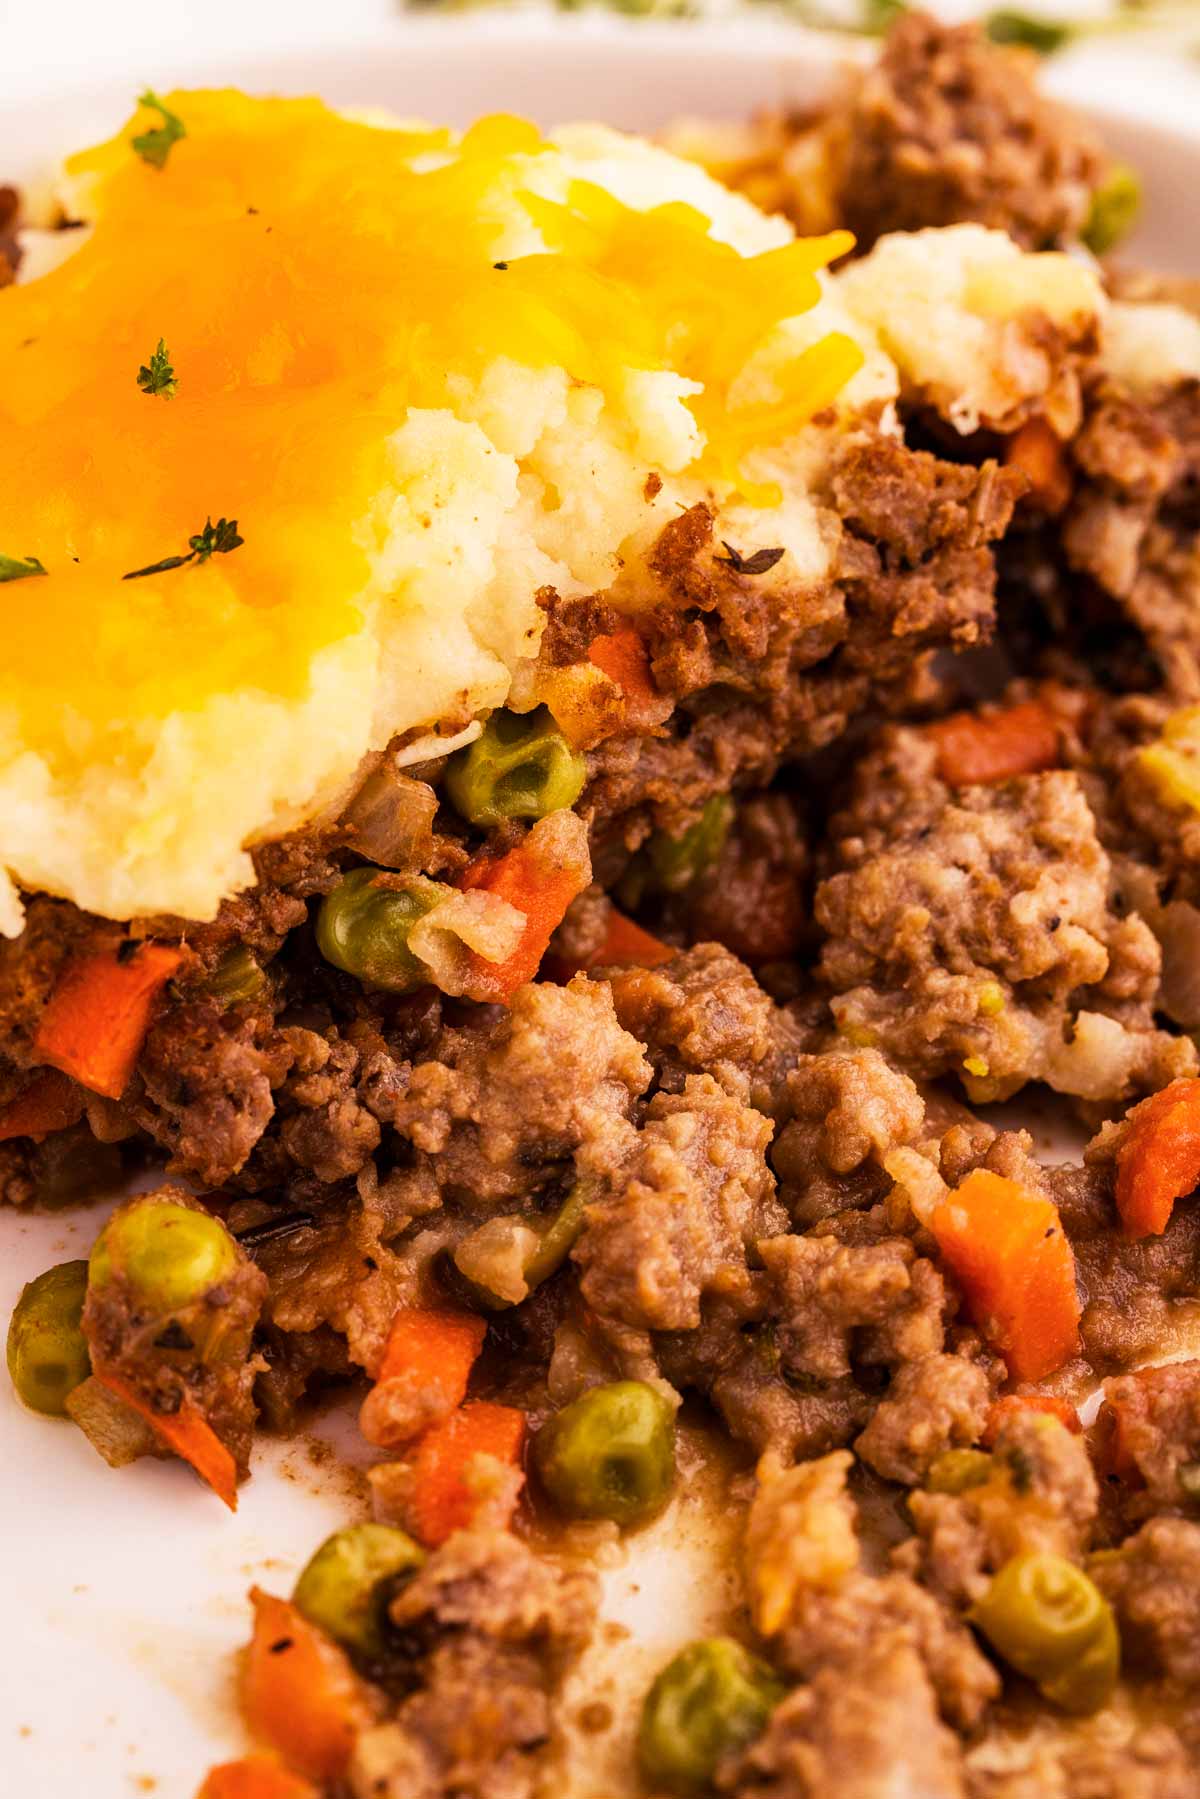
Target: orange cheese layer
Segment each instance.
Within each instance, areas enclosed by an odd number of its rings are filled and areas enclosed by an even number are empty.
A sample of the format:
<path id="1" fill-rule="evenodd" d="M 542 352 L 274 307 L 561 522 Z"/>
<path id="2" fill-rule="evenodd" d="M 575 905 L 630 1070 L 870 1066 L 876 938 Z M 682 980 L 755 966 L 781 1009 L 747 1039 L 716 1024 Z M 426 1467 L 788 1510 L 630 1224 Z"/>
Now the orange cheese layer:
<path id="1" fill-rule="evenodd" d="M 564 205 L 522 190 L 530 162 L 548 153 L 532 127 L 504 117 L 480 122 L 455 152 L 447 133 L 380 130 L 337 116 L 315 100 L 253 100 L 232 91 L 170 95 L 187 131 L 160 171 L 135 154 L 129 139 L 159 120 L 147 111 L 109 143 L 68 163 L 95 226 L 88 242 L 57 270 L 0 300 L 0 553 L 40 558 L 50 578 L 0 586 L 5 628 L 4 699 L 20 706 L 28 745 L 55 758 L 71 752 L 59 729 L 64 706 L 101 728 L 117 718 L 161 717 L 247 685 L 288 697 L 303 690 L 314 651 L 356 629 L 370 572 L 362 523 L 386 480 L 385 441 L 410 406 L 444 404 L 446 371 L 476 374 L 499 355 L 536 367 L 562 364 L 576 380 L 611 388 L 627 368 L 672 369 L 704 385 L 693 405 L 715 457 L 741 451 L 748 421 L 723 417 L 726 390 L 772 323 L 807 309 L 818 296 L 814 271 L 845 246 L 844 235 L 744 257 L 707 236 L 708 220 L 683 205 L 639 213 L 579 181 Z M 777 411 L 755 407 L 754 432 L 783 434 L 852 373 L 859 353 L 833 339 Z M 206 563 L 129 583 L 121 575 L 187 549 L 187 539 L 219 515 L 237 519 L 245 545 Z M 492 255 L 514 207 L 526 213 L 548 248 L 495 270 Z M 174 398 L 148 397 L 135 380 L 161 336 L 179 383 Z"/>

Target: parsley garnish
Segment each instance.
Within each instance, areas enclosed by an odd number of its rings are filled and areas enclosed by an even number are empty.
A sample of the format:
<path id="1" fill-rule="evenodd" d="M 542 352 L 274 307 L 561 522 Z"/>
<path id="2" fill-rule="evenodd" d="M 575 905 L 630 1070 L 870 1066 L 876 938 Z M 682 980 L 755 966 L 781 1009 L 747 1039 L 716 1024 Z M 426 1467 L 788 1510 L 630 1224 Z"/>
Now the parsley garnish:
<path id="1" fill-rule="evenodd" d="M 177 380 L 163 339 L 161 336 L 148 364 L 140 366 L 137 376 L 137 386 L 149 395 L 159 395 L 169 398 L 177 392 Z"/>
<path id="2" fill-rule="evenodd" d="M 227 520 L 222 516 L 215 525 L 208 519 L 203 531 L 189 538 L 189 553 L 171 556 L 151 565 L 125 574 L 122 578 L 126 580 L 140 578 L 180 568 L 194 561 L 204 563 L 215 553 L 229 553 L 243 544 L 244 540 L 237 530 L 237 520 Z"/>
<path id="3" fill-rule="evenodd" d="M 160 171 L 164 168 L 173 145 L 187 135 L 183 122 L 148 88 L 139 97 L 138 105 L 158 111 L 163 119 L 162 125 L 136 135 L 131 140 L 132 147 L 143 160 Z"/>
<path id="4" fill-rule="evenodd" d="M 784 547 L 772 547 L 760 549 L 746 558 L 728 542 L 723 540 L 726 556 L 716 556 L 716 560 L 728 564 L 736 574 L 755 576 L 767 572 L 781 560 L 785 553 Z"/>
<path id="5" fill-rule="evenodd" d="M 45 576 L 48 572 L 39 560 L 33 556 L 23 559 L 13 558 L 0 553 L 0 584 L 37 576 Z"/>

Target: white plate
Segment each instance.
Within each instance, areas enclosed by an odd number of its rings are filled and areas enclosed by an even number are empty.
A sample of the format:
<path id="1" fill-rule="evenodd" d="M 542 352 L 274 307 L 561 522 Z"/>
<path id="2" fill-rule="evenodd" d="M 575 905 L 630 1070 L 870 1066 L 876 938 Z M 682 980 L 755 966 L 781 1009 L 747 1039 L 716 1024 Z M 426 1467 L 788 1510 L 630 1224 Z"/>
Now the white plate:
<path id="1" fill-rule="evenodd" d="M 322 1430 L 341 1439 L 337 1458 L 323 1439 L 260 1447 L 235 1519 L 179 1464 L 144 1463 L 118 1473 L 106 1469 L 75 1429 L 27 1414 L 0 1379 L 0 1508 L 5 1624 L 0 1660 L 0 1793 L 46 1799 L 120 1799 L 151 1792 L 159 1799 L 190 1799 L 209 1763 L 245 1748 L 233 1703 L 235 1651 L 247 1635 L 246 1590 L 253 1580 L 285 1593 L 300 1563 L 329 1529 L 362 1512 L 358 1483 L 341 1462 L 356 1449 L 352 1422 L 334 1417 Z M 848 49 L 795 29 L 731 27 L 684 31 L 603 21 L 479 20 L 408 23 L 362 44 L 251 58 L 165 50 L 148 70 L 144 48 L 126 57 L 117 78 L 110 44 L 103 79 L 91 90 L 60 79 L 53 90 L 33 75 L 0 120 L 0 178 L 32 182 L 63 152 L 117 128 L 141 83 L 238 83 L 254 91 L 319 92 L 335 103 L 373 103 L 459 124 L 488 109 L 516 109 L 546 124 L 583 116 L 648 130 L 683 112 L 736 118 L 763 104 L 809 104 L 827 92 Z M 713 1533 L 721 1527 L 696 1504 L 687 1503 L 635 1542 L 625 1563 L 606 1577 L 606 1614 L 631 1626 L 633 1640 L 603 1642 L 576 1684 L 580 1698 L 635 1696 L 675 1644 L 717 1623 L 731 1593 L 714 1571 Z M 1189 224 L 1197 142 L 1144 122 L 1149 97 L 1124 89 L 1103 116 L 1115 148 L 1144 171 L 1150 202 L 1136 255 L 1177 272 L 1200 272 L 1200 232 Z M 86 1253 L 100 1216 L 95 1212 L 0 1217 L 0 1320 L 6 1319 L 23 1283 L 53 1262 Z M 615 1743 L 578 1759 L 571 1799 L 617 1799 L 619 1750 Z"/>

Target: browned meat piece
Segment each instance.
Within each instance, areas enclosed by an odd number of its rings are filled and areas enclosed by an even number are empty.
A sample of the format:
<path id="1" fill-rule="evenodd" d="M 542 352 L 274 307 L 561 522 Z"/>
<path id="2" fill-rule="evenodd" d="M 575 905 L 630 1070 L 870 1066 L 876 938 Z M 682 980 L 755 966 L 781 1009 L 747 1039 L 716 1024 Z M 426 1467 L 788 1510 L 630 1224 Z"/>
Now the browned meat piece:
<path id="1" fill-rule="evenodd" d="M 986 1368 L 959 1355 L 933 1354 L 901 1365 L 886 1394 L 854 1446 L 859 1456 L 884 1478 L 913 1486 L 923 1480 L 935 1458 L 948 1449 L 976 1444 L 984 1428 L 993 1390 Z"/>
<path id="2" fill-rule="evenodd" d="M 765 1152 L 771 1133 L 770 1121 L 722 1089 L 710 1075 L 688 1076 L 681 1094 L 659 1093 L 651 1102 L 627 1161 L 609 1176 L 610 1191 L 587 1208 L 585 1227 L 572 1255 L 582 1271 L 581 1288 L 585 1301 L 599 1317 L 648 1330 L 693 1330 L 700 1324 L 702 1299 L 712 1290 L 727 1298 L 749 1285 L 746 1255 L 759 1238 L 784 1226 Z"/>
<path id="3" fill-rule="evenodd" d="M 345 1341 L 345 1353 L 356 1366 L 375 1371 L 394 1314 L 401 1304 L 418 1304 L 423 1296 L 407 1261 L 388 1247 L 387 1239 L 397 1236 L 411 1217 L 387 1202 L 391 1195 L 347 1193 L 313 1184 L 307 1204 L 300 1190 L 294 1190 L 300 1209 L 295 1215 L 308 1222 L 263 1244 L 256 1252 L 257 1260 L 270 1279 L 270 1290 L 263 1319 L 278 1332 L 306 1338 L 327 1327 Z M 264 1210 L 260 1222 L 269 1223 L 272 1214 Z M 404 1198 L 413 1198 L 411 1186 Z"/>
<path id="4" fill-rule="evenodd" d="M 391 1614 L 403 1657 L 420 1684 L 399 1706 L 393 1719 L 361 1734 L 350 1765 L 349 1788 L 355 1799 L 529 1799 L 538 1785 L 543 1749 L 551 1735 L 551 1701 L 569 1661 L 589 1636 L 595 1607 L 594 1577 L 578 1569 L 564 1573 L 504 1532 L 481 1530 L 458 1533 L 428 1562 L 392 1603 Z"/>
<path id="5" fill-rule="evenodd" d="M 1176 1205 L 1163 1235 L 1131 1240 L 1123 1233 L 1113 1199 L 1113 1163 L 1093 1145 L 1088 1148 L 1086 1167 L 1052 1167 L 1044 1170 L 1044 1185 L 1058 1206 L 1066 1234 L 1071 1241 L 1084 1308 L 1080 1328 L 1084 1352 L 1098 1372 L 1121 1371 L 1171 1346 L 1174 1329 L 1196 1315 L 1196 1296 L 1200 1283 L 1200 1209 L 1186 1204 Z"/>
<path id="6" fill-rule="evenodd" d="M 938 1717 L 931 1683 L 914 1648 L 887 1640 L 871 1646 L 851 1669 L 827 1669 L 789 1695 L 775 1711 L 762 1737 L 718 1778 L 721 1791 L 743 1799 L 878 1799 L 904 1791 L 925 1799 L 964 1799 L 965 1791 L 960 1744 Z"/>
<path id="7" fill-rule="evenodd" d="M 850 805 L 831 822 L 830 875 L 817 890 L 815 914 L 827 937 L 819 967 L 839 1028 L 854 1041 L 875 1043 L 915 1074 L 955 1073 L 978 1100 L 1006 1097 L 1032 1078 L 1087 1099 L 1114 1099 L 1154 1089 L 1197 1065 L 1193 1044 L 1155 1029 L 1153 1007 L 1161 964 L 1157 941 L 1137 914 L 1120 917 L 1109 903 L 1110 868 L 1078 775 L 1064 770 L 1025 776 L 1001 784 L 950 789 L 938 776 L 936 745 L 921 731 L 893 728 L 856 768 Z"/>
<path id="8" fill-rule="evenodd" d="M 994 570 L 989 544 L 1004 535 L 1023 482 L 1011 472 L 986 461 L 979 467 L 941 461 L 925 452 L 910 450 L 897 440 L 881 436 L 849 438 L 833 461 L 828 498 L 844 530 L 839 570 L 853 627 L 847 638 L 844 655 L 847 667 L 870 676 L 873 683 L 902 683 L 911 671 L 914 649 L 931 640 L 963 647 L 988 638 L 993 614 Z"/>
<path id="9" fill-rule="evenodd" d="M 954 1605 L 968 1606 L 979 1600 L 991 1576 L 1015 1554 L 1037 1550 L 1077 1558 L 1087 1544 L 1098 1508 L 1097 1484 L 1083 1440 L 1046 1415 L 1029 1412 L 1012 1415 L 1000 1431 L 993 1453 L 992 1473 L 986 1482 L 957 1495 L 914 1490 L 907 1504 L 918 1537 L 897 1551 L 896 1563 L 908 1572 L 920 1573 L 926 1585 Z"/>
<path id="10" fill-rule="evenodd" d="M 224 1012 L 212 999 L 198 999 L 171 1006 L 149 1033 L 138 1067 L 145 1091 L 130 1101 L 132 1115 L 157 1143 L 171 1153 L 170 1171 L 192 1176 L 208 1187 L 218 1187 L 241 1171 L 275 1113 L 273 1090 L 280 1084 L 295 1055 L 285 1037 L 273 1025 L 269 1012 L 234 1008 Z"/>
<path id="11" fill-rule="evenodd" d="M 89 1202 L 98 1194 L 117 1191 L 127 1171 L 118 1142 L 97 1141 L 84 1122 L 77 1126 L 56 1132 L 37 1143 L 28 1138 L 0 1142 L 0 1204 L 21 1205 L 34 1203 L 51 1206 Z"/>
<path id="12" fill-rule="evenodd" d="M 374 1099 L 376 1115 L 414 1148 L 417 1171 L 428 1167 L 443 1193 L 471 1212 L 488 1211 L 501 1202 L 525 1199 L 569 1171 L 605 1173 L 622 1156 L 630 1140 L 633 1102 L 649 1083 L 651 1071 L 636 1040 L 617 1021 L 608 984 L 579 977 L 566 988 L 536 983 L 518 990 L 509 1009 L 479 1008 L 468 1025 L 443 1027 L 430 1057 L 415 1064 L 406 1083 L 387 1099 Z"/>
<path id="13" fill-rule="evenodd" d="M 1180 703 L 1200 699 L 1200 558 L 1196 533 L 1200 518 L 1200 381 L 1184 380 L 1145 396 L 1136 396 L 1111 381 L 1101 381 L 1088 395 L 1085 422 L 1069 448 L 1079 476 L 1073 503 L 1061 523 L 1061 544 L 1069 568 L 1090 578 L 1144 640 L 1158 666 L 1165 690 Z"/>
<path id="14" fill-rule="evenodd" d="M 275 1432 L 292 1432 L 298 1427 L 298 1409 L 307 1396 L 319 1386 L 344 1381 L 356 1372 L 348 1354 L 346 1341 L 326 1325 L 308 1333 L 282 1331 L 265 1324 L 259 1335 L 260 1368 L 252 1391 L 264 1424 Z"/>
<path id="15" fill-rule="evenodd" d="M 663 597 L 647 616 L 655 682 L 677 705 L 665 736 L 613 736 L 591 753 L 585 799 L 598 823 L 597 867 L 603 869 L 612 838 L 634 850 L 653 827 L 678 835 L 713 793 L 768 784 L 783 757 L 828 744 L 870 705 L 899 707 L 922 679 L 926 650 L 935 645 L 965 647 L 988 636 L 993 612 L 995 573 L 990 546 L 1006 530 L 1023 479 L 990 463 L 980 468 L 940 461 L 877 431 L 844 438 L 833 455 L 822 499 L 836 545 L 830 577 L 801 585 L 738 573 L 714 538 L 714 517 L 700 504 L 665 528 L 651 563 Z"/>
<path id="16" fill-rule="evenodd" d="M 851 1372 L 852 1366 L 894 1365 L 936 1354 L 942 1348 L 947 1300 L 943 1279 L 930 1260 L 919 1257 L 907 1239 L 895 1237 L 864 1245 L 845 1245 L 831 1235 L 787 1236 L 764 1240 L 758 1247 L 770 1281 L 770 1309 L 777 1320 L 776 1339 L 783 1371 L 795 1377 L 832 1381 Z"/>
<path id="17" fill-rule="evenodd" d="M 699 945 L 656 970 L 633 968 L 613 974 L 611 982 L 613 1004 L 621 1025 L 645 1046 L 660 1085 L 676 1092 L 690 1073 L 709 1073 L 732 1094 L 773 1115 L 784 1075 L 801 1042 L 802 1032 L 786 1012 L 778 1008 L 744 965 L 717 943 Z"/>
<path id="18" fill-rule="evenodd" d="M 961 1621 L 907 1575 L 892 1572 L 877 1578 L 856 1570 L 831 1588 L 807 1588 L 793 1606 L 789 1624 L 774 1646 L 774 1658 L 785 1674 L 798 1681 L 810 1680 L 824 1669 L 839 1670 L 851 1678 L 880 1642 L 906 1644 L 917 1653 L 937 1697 L 938 1707 L 947 1722 L 962 1730 L 973 1730 L 1002 1686 L 998 1675 Z"/>
<path id="19" fill-rule="evenodd" d="M 780 1197 L 796 1226 L 802 1229 L 846 1209 L 874 1205 L 890 1190 L 891 1182 L 881 1163 L 892 1148 L 913 1142 L 923 1130 L 925 1106 L 912 1080 L 895 1069 L 874 1049 L 838 1049 L 824 1053 L 800 1055 L 787 1079 L 777 1113 L 781 1125 L 770 1158 L 780 1183 Z"/>
<path id="20" fill-rule="evenodd" d="M 20 211 L 20 196 L 16 188 L 9 185 L 0 185 L 0 288 L 9 285 L 15 278 L 20 260 L 20 249 L 17 233 Z"/>
<path id="21" fill-rule="evenodd" d="M 1006 231 L 1028 249 L 1042 249 L 1078 238 L 1105 170 L 1104 154 L 1086 123 L 1036 91 L 1037 60 L 1026 51 L 992 46 L 976 25 L 949 26 L 916 12 L 900 15 L 879 56 L 825 112 L 793 120 L 765 118 L 742 166 L 726 172 L 770 210 L 786 210 L 804 232 L 849 225 L 865 250 L 883 233 L 973 221 Z"/>
<path id="22" fill-rule="evenodd" d="M 1121 1634 L 1123 1657 L 1128 1667 L 1146 1677 L 1162 1679 L 1173 1692 L 1194 1698 L 1200 1679 L 1200 1524 L 1168 1517 L 1150 1519 L 1120 1550 L 1094 1557 L 1088 1570 L 1115 1609 Z"/>
<path id="23" fill-rule="evenodd" d="M 323 1182 L 332 1183 L 357 1173 L 367 1162 L 381 1140 L 380 1124 L 356 1091 L 361 1070 L 361 1058 L 354 1044 L 331 1030 L 323 1036 L 309 1030 L 292 1027 L 281 1032 L 294 1059 L 275 1102 L 281 1115 L 280 1136 L 284 1149 L 299 1167 L 309 1169 Z M 378 1059 L 371 1071 L 376 1089 L 389 1071 L 397 1082 L 401 1076 L 398 1065 L 385 1072 Z"/>
<path id="24" fill-rule="evenodd" d="M 197 1409 L 234 1456 L 240 1476 L 247 1474 L 256 1412 L 251 1390 L 260 1365 L 250 1345 L 268 1285 L 264 1274 L 243 1253 L 233 1270 L 195 1301 L 177 1311 L 164 1326 L 162 1313 L 148 1314 L 119 1266 L 101 1289 L 89 1284 L 82 1322 L 94 1367 L 121 1377 L 155 1412 L 173 1416 L 185 1401 Z M 165 1186 L 158 1191 L 162 1199 L 201 1209 L 182 1188 Z"/>
<path id="25" fill-rule="evenodd" d="M 768 1452 L 759 1464 L 757 1489 L 747 1522 L 745 1552 L 747 1596 L 755 1626 L 771 1643 L 772 1653 L 786 1675 L 804 1682 L 826 1670 L 839 1670 L 852 1679 L 857 1666 L 883 1646 L 906 1646 L 917 1653 L 947 1719 L 966 1729 L 974 1727 L 1001 1684 L 962 1622 L 903 1573 L 869 1574 L 861 1563 L 857 1509 L 846 1484 L 853 1458 L 841 1451 L 787 1469 L 776 1452 Z"/>
<path id="26" fill-rule="evenodd" d="M 1122 1515 L 1126 1522 L 1164 1514 L 1200 1515 L 1200 1361 L 1191 1360 L 1143 1369 L 1105 1382 L 1105 1401 L 1096 1424 L 1102 1460 L 1111 1464 L 1121 1481 Z"/>
<path id="27" fill-rule="evenodd" d="M 1033 84 L 1037 61 L 1026 52 L 997 50 L 976 25 L 946 27 L 927 15 L 908 14 L 892 30 L 877 63 L 865 72 L 852 105 L 832 117 L 840 211 L 864 246 L 884 232 L 975 221 L 1004 230 L 1030 250 L 1077 238 L 1087 219 L 1093 191 L 1102 177 L 1104 158 L 1096 139 L 1083 121 L 1041 96 Z"/>
<path id="28" fill-rule="evenodd" d="M 1104 1741 L 1089 1742 L 1070 1730 L 1050 1738 L 1039 1730 L 1026 1744 L 1006 1746 L 1001 1768 L 994 1765 L 996 1760 L 986 1740 L 977 1755 L 968 1754 L 969 1791 L 972 1799 L 1200 1799 L 1200 1773 L 1193 1754 L 1169 1724 L 1134 1726 L 1125 1740 L 1108 1735 Z"/>

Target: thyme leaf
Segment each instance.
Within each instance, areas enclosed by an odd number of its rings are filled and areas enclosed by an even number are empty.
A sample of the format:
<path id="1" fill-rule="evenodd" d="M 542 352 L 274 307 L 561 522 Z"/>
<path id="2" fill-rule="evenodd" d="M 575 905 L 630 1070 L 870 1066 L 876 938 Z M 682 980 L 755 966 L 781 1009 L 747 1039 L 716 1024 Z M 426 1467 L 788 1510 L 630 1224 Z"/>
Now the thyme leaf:
<path id="1" fill-rule="evenodd" d="M 204 563 L 215 553 L 226 554 L 244 544 L 244 539 L 238 532 L 236 519 L 230 520 L 221 517 L 215 525 L 208 519 L 202 532 L 189 537 L 189 553 L 173 555 L 153 564 L 125 574 L 122 578 L 126 580 L 141 578 L 180 568 L 194 561 Z"/>
<path id="2" fill-rule="evenodd" d="M 714 559 L 728 564 L 736 574 L 755 576 L 768 572 L 781 560 L 785 553 L 785 548 L 781 546 L 758 549 L 746 558 L 736 548 L 726 541 L 722 540 L 727 553 L 725 557 L 718 556 Z"/>
<path id="3" fill-rule="evenodd" d="M 164 169 L 174 143 L 187 136 L 183 121 L 163 103 L 152 90 L 147 89 L 139 95 L 138 105 L 157 111 L 161 116 L 163 123 L 131 138 L 131 146 L 146 163 L 160 171 Z"/>
<path id="4" fill-rule="evenodd" d="M 0 553 L 0 584 L 16 581 L 36 576 L 45 576 L 48 572 L 38 558 L 31 556 L 25 559 L 13 558 Z"/>
<path id="5" fill-rule="evenodd" d="M 144 392 L 152 396 L 174 397 L 178 384 L 164 341 L 161 336 L 148 364 L 139 367 L 136 384 Z"/>

